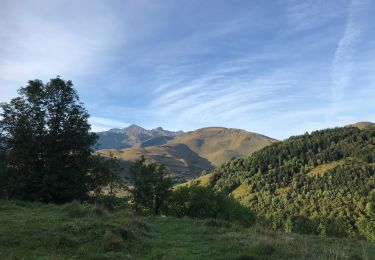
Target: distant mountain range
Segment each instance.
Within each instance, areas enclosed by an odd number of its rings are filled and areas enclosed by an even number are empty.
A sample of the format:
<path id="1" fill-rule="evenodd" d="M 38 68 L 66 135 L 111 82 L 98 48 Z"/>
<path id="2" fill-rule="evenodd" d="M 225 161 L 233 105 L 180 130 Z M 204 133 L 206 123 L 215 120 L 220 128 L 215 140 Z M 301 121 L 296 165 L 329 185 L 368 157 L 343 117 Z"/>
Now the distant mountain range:
<path id="1" fill-rule="evenodd" d="M 123 149 L 133 147 L 134 145 L 141 146 L 142 144 L 147 146 L 164 144 L 167 141 L 172 139 L 178 135 L 185 133 L 181 131 L 176 132 L 165 130 L 161 127 L 156 128 L 151 130 L 147 130 L 137 125 L 133 124 L 128 127 L 120 129 L 119 128 L 111 129 L 107 131 L 99 132 L 97 133 L 99 137 L 98 145 L 98 149 Z"/>
<path id="2" fill-rule="evenodd" d="M 124 163 L 125 173 L 129 164 L 143 155 L 149 161 L 153 161 L 160 162 L 166 165 L 172 173 L 175 180 L 181 182 L 195 177 L 205 170 L 209 170 L 216 166 L 228 161 L 234 157 L 244 157 L 264 147 L 277 141 L 269 137 L 239 129 L 215 127 L 204 128 L 188 132 L 179 131 L 177 132 L 165 130 L 160 127 L 150 130 L 148 130 L 136 125 L 132 125 L 122 129 L 113 129 L 98 133 L 99 137 L 97 154 L 108 155 L 112 153 Z"/>
<path id="3" fill-rule="evenodd" d="M 233 157 L 244 158 L 261 149 L 273 143 L 277 142 L 277 140 L 260 134 L 254 133 L 239 129 L 219 127 L 209 127 L 187 132 L 179 131 L 169 131 L 160 127 L 150 130 L 145 129 L 134 124 L 122 129 L 117 128 L 97 133 L 99 137 L 98 145 L 96 153 L 107 156 L 112 153 L 123 162 L 125 174 L 127 173 L 130 164 L 141 156 L 144 155 L 149 162 L 159 162 L 165 164 L 172 173 L 175 181 L 180 182 L 191 179 L 199 175 L 204 171 L 213 169 L 215 167 L 227 162 Z M 370 122 L 359 122 L 345 127 L 355 127 L 361 129 L 375 128 L 375 124 Z"/>

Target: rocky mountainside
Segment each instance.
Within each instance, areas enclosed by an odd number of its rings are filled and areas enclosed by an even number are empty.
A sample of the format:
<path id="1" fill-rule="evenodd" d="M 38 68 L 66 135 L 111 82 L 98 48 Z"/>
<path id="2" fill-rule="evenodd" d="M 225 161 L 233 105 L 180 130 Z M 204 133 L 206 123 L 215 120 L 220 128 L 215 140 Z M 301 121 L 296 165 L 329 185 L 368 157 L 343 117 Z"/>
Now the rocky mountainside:
<path id="1" fill-rule="evenodd" d="M 150 142 L 154 138 L 164 138 L 167 140 L 171 139 L 183 133 L 182 131 L 175 132 L 171 131 L 165 130 L 161 127 L 156 128 L 151 130 L 147 130 L 137 125 L 134 124 L 122 129 L 117 128 L 97 133 L 99 137 L 98 145 L 97 149 L 122 149 L 129 148 L 135 145 L 138 146 L 143 142 Z M 161 144 L 166 142 L 156 143 Z"/>

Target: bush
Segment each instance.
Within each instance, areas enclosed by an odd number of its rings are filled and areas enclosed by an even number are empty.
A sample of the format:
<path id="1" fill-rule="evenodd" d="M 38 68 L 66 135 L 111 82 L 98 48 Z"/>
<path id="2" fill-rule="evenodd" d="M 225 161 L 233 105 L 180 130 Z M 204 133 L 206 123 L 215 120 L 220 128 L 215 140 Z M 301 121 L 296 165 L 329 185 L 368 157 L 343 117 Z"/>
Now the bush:
<path id="1" fill-rule="evenodd" d="M 362 218 L 364 219 L 359 220 L 357 224 L 356 224 L 358 228 L 360 234 L 366 239 L 370 241 L 375 242 L 375 220 L 371 219 L 370 220 L 366 219 Z"/>
<path id="2" fill-rule="evenodd" d="M 201 218 L 199 219 L 211 218 L 237 222 L 243 225 L 251 225 L 255 220 L 255 215 L 248 209 L 243 206 L 233 198 L 225 195 L 224 193 L 215 191 L 212 188 L 196 185 L 190 186 L 179 186 L 172 194 L 169 202 L 169 206 L 166 213 L 178 217 L 182 217 L 186 216 L 194 218 Z"/>

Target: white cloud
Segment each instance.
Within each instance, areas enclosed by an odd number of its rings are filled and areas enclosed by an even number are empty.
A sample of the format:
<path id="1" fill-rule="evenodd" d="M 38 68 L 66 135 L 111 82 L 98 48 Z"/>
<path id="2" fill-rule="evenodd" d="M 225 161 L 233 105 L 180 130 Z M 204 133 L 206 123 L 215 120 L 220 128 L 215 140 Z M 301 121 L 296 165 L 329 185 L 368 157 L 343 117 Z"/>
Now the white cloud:
<path id="1" fill-rule="evenodd" d="M 55 76 L 59 75 L 69 79 L 77 79 L 93 71 L 106 55 L 100 56 L 112 46 L 110 38 L 116 28 L 116 21 L 108 14 L 104 12 L 105 8 L 90 8 L 87 1 L 85 6 L 68 1 L 64 2 L 42 1 L 6 1 L 2 2 L 0 38 L 2 47 L 0 51 L 0 101 L 7 101 L 21 85 L 25 85 L 28 80 L 38 78 L 46 81 Z M 91 26 L 94 21 L 96 26 Z M 98 2 L 94 6 L 99 7 Z"/>
<path id="2" fill-rule="evenodd" d="M 345 92 L 348 88 L 350 84 L 354 63 L 353 61 L 355 57 L 356 48 L 361 39 L 361 26 L 357 21 L 367 1 L 356 0 L 352 0 L 349 7 L 348 12 L 347 20 L 342 38 L 340 40 L 334 55 L 334 58 L 332 63 L 331 78 L 332 81 L 331 86 L 332 106 L 331 113 L 335 114 L 337 109 L 342 105 L 341 103 L 344 97 Z"/>

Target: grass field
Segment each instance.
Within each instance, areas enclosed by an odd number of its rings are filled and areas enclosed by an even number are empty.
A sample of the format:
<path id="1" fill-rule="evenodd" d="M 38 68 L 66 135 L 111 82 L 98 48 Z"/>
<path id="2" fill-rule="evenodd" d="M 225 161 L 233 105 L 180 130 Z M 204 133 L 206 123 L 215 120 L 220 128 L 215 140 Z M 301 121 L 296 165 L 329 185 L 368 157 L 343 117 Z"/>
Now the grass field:
<path id="1" fill-rule="evenodd" d="M 0 259 L 375 259 L 375 244 L 362 241 L 330 238 L 275 232 L 258 227 L 254 227 L 246 229 L 229 223 L 212 220 L 205 220 L 179 219 L 168 217 L 136 217 L 128 210 L 122 210 L 115 213 L 109 213 L 101 208 L 93 206 L 83 206 L 77 203 L 73 203 L 60 206 L 29 203 L 0 201 Z"/>

